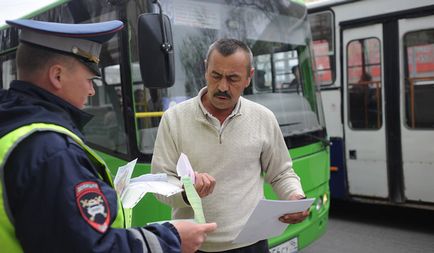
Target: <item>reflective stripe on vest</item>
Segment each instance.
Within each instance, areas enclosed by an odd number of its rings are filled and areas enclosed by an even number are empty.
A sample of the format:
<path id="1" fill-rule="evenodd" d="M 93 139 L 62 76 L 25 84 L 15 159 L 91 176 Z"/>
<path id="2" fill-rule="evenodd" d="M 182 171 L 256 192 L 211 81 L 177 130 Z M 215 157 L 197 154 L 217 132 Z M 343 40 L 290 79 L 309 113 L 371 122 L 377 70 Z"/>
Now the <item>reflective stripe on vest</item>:
<path id="1" fill-rule="evenodd" d="M 41 131 L 51 131 L 66 135 L 74 140 L 78 144 L 79 144 L 86 153 L 89 159 L 97 166 L 103 166 L 105 175 L 100 175 L 98 172 L 100 178 L 113 187 L 113 183 L 107 167 L 102 159 L 75 134 L 67 129 L 58 125 L 42 123 L 35 123 L 23 126 L 12 131 L 0 138 L 0 239 L 2 252 L 21 252 L 23 251 L 15 236 L 15 230 L 13 224 L 13 217 L 11 217 L 6 194 L 4 190 L 4 166 L 8 158 L 12 151 L 20 142 L 33 133 Z M 118 197 L 118 211 L 115 220 L 111 226 L 113 228 L 125 228 L 125 219 L 122 205 Z M 104 180 L 105 177 L 108 180 Z"/>

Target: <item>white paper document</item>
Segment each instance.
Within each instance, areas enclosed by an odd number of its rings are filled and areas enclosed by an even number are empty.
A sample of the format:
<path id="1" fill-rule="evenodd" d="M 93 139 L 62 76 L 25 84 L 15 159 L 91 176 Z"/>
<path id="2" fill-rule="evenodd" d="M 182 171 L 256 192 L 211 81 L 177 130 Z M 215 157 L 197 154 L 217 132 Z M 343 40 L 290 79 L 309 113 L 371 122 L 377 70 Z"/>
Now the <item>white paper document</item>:
<path id="1" fill-rule="evenodd" d="M 118 195 L 122 198 L 125 193 L 126 189 L 129 184 L 133 171 L 137 161 L 137 157 L 136 159 L 130 162 L 125 165 L 118 168 L 116 175 L 114 179 L 114 183 L 115 189 L 118 193 Z"/>
<path id="2" fill-rule="evenodd" d="M 187 156 L 183 153 L 181 153 L 176 166 L 177 173 L 179 177 L 190 177 L 193 184 L 195 183 L 195 174 L 191 165 L 189 161 Z"/>
<path id="3" fill-rule="evenodd" d="M 270 238 L 282 234 L 287 227 L 289 225 L 278 220 L 284 214 L 306 211 L 312 204 L 315 198 L 310 198 L 308 199 L 282 201 L 284 200 L 268 200 L 264 199 L 260 201 L 253 211 L 244 227 L 233 242 L 236 243 L 248 243 Z"/>
<path id="4" fill-rule="evenodd" d="M 133 208 L 143 198 L 146 193 L 154 193 L 162 195 L 168 197 L 177 193 L 182 192 L 182 188 L 165 181 L 150 181 L 146 182 L 144 181 L 142 182 L 131 182 L 127 188 L 125 193 L 122 199 L 123 206 L 126 208 Z"/>
<path id="5" fill-rule="evenodd" d="M 114 181 L 115 188 L 121 198 L 122 204 L 124 208 L 133 208 L 144 197 L 146 193 L 154 193 L 166 196 L 167 197 L 180 192 L 183 191 L 182 188 L 168 182 L 167 181 L 167 174 L 163 173 L 155 174 L 145 174 L 135 178 L 131 178 L 137 159 L 136 159 L 123 166 L 119 167 Z"/>

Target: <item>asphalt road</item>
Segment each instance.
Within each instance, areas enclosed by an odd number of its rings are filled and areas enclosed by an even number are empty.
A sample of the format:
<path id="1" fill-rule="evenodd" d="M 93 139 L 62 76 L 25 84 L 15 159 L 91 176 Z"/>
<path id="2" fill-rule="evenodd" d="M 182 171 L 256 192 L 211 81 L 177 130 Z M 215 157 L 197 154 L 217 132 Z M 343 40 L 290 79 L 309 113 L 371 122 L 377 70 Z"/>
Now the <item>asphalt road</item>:
<path id="1" fill-rule="evenodd" d="M 386 206 L 332 201 L 327 232 L 318 240 L 311 245 L 301 251 L 301 253 L 413 253 L 424 252 L 434 253 L 434 211 Z"/>

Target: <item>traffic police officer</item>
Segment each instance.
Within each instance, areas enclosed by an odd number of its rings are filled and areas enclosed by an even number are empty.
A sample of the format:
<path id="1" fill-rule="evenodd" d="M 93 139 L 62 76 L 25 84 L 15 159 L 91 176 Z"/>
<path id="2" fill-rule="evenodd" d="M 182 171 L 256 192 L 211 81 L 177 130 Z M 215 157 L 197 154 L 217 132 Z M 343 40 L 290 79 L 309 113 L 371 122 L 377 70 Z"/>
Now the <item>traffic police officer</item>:
<path id="1" fill-rule="evenodd" d="M 124 26 L 120 20 L 89 24 L 66 24 L 27 20 L 13 20 L 6 23 L 20 29 L 20 44 L 17 51 L 18 80 L 12 81 L 9 90 L 0 90 L 0 245 L 2 252 L 178 252 L 193 252 L 201 245 L 207 233 L 215 229 L 215 224 L 195 224 L 187 222 L 167 223 L 139 228 L 125 228 L 125 219 L 123 210 L 104 162 L 83 141 L 84 137 L 80 130 L 92 117 L 82 110 L 89 96 L 96 94 L 91 81 L 100 75 L 98 67 L 101 44 L 113 37 Z"/>

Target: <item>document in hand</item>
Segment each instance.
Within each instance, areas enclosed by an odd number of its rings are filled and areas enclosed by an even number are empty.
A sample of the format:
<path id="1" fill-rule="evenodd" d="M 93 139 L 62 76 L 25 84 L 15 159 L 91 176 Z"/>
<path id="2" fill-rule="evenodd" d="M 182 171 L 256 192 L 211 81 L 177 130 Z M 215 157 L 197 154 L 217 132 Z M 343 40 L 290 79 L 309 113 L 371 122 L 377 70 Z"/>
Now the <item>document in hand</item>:
<path id="1" fill-rule="evenodd" d="M 167 174 L 162 173 L 158 174 L 145 174 L 135 178 L 131 178 L 132 173 L 134 169 L 137 159 L 136 159 L 123 166 L 119 167 L 114 181 L 115 188 L 117 192 L 120 197 L 124 208 L 132 208 L 143 198 L 145 194 L 149 192 L 158 194 L 163 195 L 167 197 L 182 191 L 182 188 L 168 182 L 167 181 Z"/>
<path id="2" fill-rule="evenodd" d="M 201 224 L 206 223 L 201 200 L 194 186 L 195 180 L 195 174 L 193 169 L 188 159 L 187 154 L 181 153 L 177 163 L 176 169 L 179 177 L 180 177 L 183 184 L 186 195 L 193 210 L 194 214 L 194 218 L 196 222 Z"/>
<path id="3" fill-rule="evenodd" d="M 315 198 L 310 198 L 308 199 L 282 201 L 284 200 L 268 200 L 264 199 L 260 201 L 253 211 L 244 227 L 233 242 L 236 243 L 248 243 L 270 238 L 282 234 L 288 225 L 288 224 L 279 221 L 279 217 L 285 214 L 306 211 L 312 204 Z"/>

